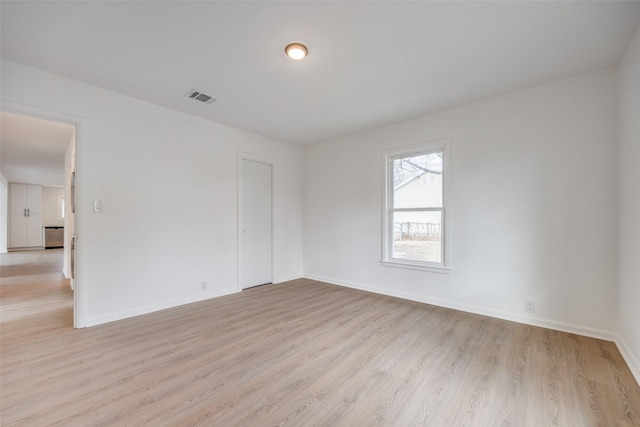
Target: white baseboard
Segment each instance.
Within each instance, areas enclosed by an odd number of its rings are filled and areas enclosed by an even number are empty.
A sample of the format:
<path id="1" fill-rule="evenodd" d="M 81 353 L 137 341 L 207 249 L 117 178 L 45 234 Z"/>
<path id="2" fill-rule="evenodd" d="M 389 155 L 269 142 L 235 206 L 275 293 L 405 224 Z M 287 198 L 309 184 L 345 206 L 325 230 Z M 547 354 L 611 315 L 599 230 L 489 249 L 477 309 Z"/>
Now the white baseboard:
<path id="1" fill-rule="evenodd" d="M 403 292 L 392 292 L 388 290 L 339 280 L 333 278 L 311 275 L 305 275 L 306 278 L 331 284 L 365 291 L 429 304 L 511 321 L 575 334 L 614 342 L 625 360 L 637 382 L 640 384 L 640 363 L 638 359 L 630 350 L 622 338 L 618 334 L 608 331 L 546 319 L 535 319 L 517 314 L 451 302 Z"/>
<path id="2" fill-rule="evenodd" d="M 240 292 L 243 290 L 234 287 L 216 292 L 208 292 L 203 295 L 198 295 L 167 301 L 161 303 L 118 312 L 100 316 L 93 317 L 86 319 L 86 327 L 96 326 L 102 324 L 125 319 L 183 305 Z M 279 283 L 302 278 L 301 274 L 292 276 L 274 279 L 274 283 Z"/>
<path id="3" fill-rule="evenodd" d="M 304 275 L 307 278 L 327 283 L 375 293 L 438 306 L 486 316 L 515 322 L 519 323 L 551 329 L 604 340 L 616 342 L 618 336 L 614 332 L 546 319 L 534 318 L 518 314 L 448 301 L 405 292 L 395 292 L 380 288 L 326 277 L 311 275 Z"/>
<path id="4" fill-rule="evenodd" d="M 207 292 L 202 295 L 198 295 L 166 301 L 161 303 L 118 312 L 89 318 L 86 319 L 86 326 L 89 327 L 124 319 L 138 316 L 158 311 L 205 300 L 240 292 L 240 290 L 234 287 L 214 292 Z"/>
<path id="5" fill-rule="evenodd" d="M 640 384 L 640 362 L 636 356 L 632 353 L 626 343 L 622 337 L 617 337 L 616 341 L 615 341 L 618 348 L 630 369 L 638 384 Z"/>
<path id="6" fill-rule="evenodd" d="M 300 279 L 304 277 L 301 275 L 292 275 L 290 276 L 289 276 L 274 278 L 273 281 L 274 284 L 281 283 L 285 282 Z"/>
<path id="7" fill-rule="evenodd" d="M 629 349 L 624 340 L 618 335 L 612 332 L 546 319 L 535 319 L 517 314 L 447 301 L 404 292 L 390 292 L 389 290 L 316 275 L 281 277 L 273 283 L 280 283 L 301 278 L 305 278 L 330 284 L 375 293 L 438 306 L 520 323 L 535 326 L 611 341 L 615 343 L 630 369 L 637 382 L 640 384 L 640 363 L 634 354 Z M 213 293 L 208 293 L 203 296 L 199 295 L 168 301 L 162 303 L 86 319 L 86 327 L 94 326 L 166 309 L 240 292 L 238 288 L 230 288 Z"/>
<path id="8" fill-rule="evenodd" d="M 43 246 L 39 247 L 22 247 L 8 248 L 7 251 L 9 252 L 13 252 L 32 251 L 36 251 L 45 250 L 45 247 Z"/>

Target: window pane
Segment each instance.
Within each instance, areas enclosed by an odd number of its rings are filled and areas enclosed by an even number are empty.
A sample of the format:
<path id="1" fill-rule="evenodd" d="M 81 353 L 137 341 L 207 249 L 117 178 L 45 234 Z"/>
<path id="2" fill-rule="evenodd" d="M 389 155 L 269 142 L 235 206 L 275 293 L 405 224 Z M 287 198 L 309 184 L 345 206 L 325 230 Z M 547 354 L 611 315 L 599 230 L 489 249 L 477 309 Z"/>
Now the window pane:
<path id="1" fill-rule="evenodd" d="M 414 156 L 393 159 L 393 208 L 441 207 L 443 207 L 442 160 L 442 152 L 432 153 Z"/>
<path id="2" fill-rule="evenodd" d="M 438 263 L 442 263 L 442 211 L 435 212 L 393 212 L 393 235 L 392 258 Z"/>

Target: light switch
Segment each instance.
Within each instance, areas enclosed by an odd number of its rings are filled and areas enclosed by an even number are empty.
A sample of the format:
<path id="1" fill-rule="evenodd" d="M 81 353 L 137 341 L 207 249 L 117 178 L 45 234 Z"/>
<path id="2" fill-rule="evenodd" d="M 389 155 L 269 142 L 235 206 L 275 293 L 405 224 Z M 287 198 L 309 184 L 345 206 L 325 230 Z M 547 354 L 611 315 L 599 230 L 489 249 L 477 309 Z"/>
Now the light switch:
<path id="1" fill-rule="evenodd" d="M 103 213 L 103 202 L 100 200 L 94 200 L 93 203 L 93 212 L 96 213 Z"/>

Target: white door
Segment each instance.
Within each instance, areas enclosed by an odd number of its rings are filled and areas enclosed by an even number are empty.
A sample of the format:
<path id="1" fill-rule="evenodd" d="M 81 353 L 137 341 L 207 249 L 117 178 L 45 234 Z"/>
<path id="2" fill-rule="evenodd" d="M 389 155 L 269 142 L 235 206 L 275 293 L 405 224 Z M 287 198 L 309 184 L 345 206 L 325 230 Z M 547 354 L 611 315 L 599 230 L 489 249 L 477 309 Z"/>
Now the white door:
<path id="1" fill-rule="evenodd" d="M 11 211 L 9 221 L 10 226 L 9 235 L 9 248 L 27 247 L 27 219 L 26 215 L 27 201 L 27 185 L 23 184 L 10 184 L 9 190 L 10 210 Z"/>
<path id="2" fill-rule="evenodd" d="M 42 186 L 38 185 L 26 185 L 26 207 L 29 208 L 30 213 L 42 213 Z"/>
<path id="3" fill-rule="evenodd" d="M 241 245 L 240 276 L 242 289 L 272 282 L 272 165 L 247 159 L 242 159 L 242 169 L 241 232 Z"/>
<path id="4" fill-rule="evenodd" d="M 10 232 L 10 243 L 9 247 L 24 247 L 43 246 L 42 211 L 42 187 L 39 185 L 15 184 L 10 184 L 10 198 L 11 210 L 10 219 L 11 223 Z"/>
<path id="5" fill-rule="evenodd" d="M 10 198 L 10 208 L 12 213 L 24 213 L 24 211 L 27 207 L 27 184 L 17 184 L 11 183 L 9 192 Z"/>
<path id="6" fill-rule="evenodd" d="M 29 209 L 27 220 L 27 239 L 26 246 L 30 247 L 39 246 L 44 246 L 43 236 L 42 217 L 42 213 L 38 212 L 33 212 Z"/>
<path id="7" fill-rule="evenodd" d="M 28 210 L 27 217 L 27 246 L 43 246 L 42 210 L 42 187 L 39 185 L 27 185 L 27 206 Z"/>
<path id="8" fill-rule="evenodd" d="M 9 248 L 19 248 L 27 246 L 27 225 L 26 214 L 24 210 L 20 212 L 11 212 L 10 217 L 10 231 Z"/>

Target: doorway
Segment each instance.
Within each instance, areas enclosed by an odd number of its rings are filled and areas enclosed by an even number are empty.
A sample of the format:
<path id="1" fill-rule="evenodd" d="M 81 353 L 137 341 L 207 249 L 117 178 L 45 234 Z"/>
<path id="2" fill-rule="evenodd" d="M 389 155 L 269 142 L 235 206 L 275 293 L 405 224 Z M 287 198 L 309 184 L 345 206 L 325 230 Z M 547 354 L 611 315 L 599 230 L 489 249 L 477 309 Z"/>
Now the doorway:
<path id="1" fill-rule="evenodd" d="M 16 325 L 10 326 L 14 322 L 21 322 L 21 325 L 31 324 L 39 324 L 38 330 L 62 327 L 69 328 L 73 326 L 73 292 L 69 285 L 69 281 L 62 273 L 63 248 L 54 249 L 19 251 L 10 252 L 0 255 L 0 278 L 2 282 L 0 289 L 0 309 L 2 313 L 0 320 L 0 327 L 8 326 L 13 330 Z"/>
<path id="2" fill-rule="evenodd" d="M 267 160 L 248 155 L 242 154 L 239 157 L 239 220 L 238 245 L 239 251 L 238 282 L 241 289 L 272 283 L 273 271 L 273 163 Z"/>
<path id="3" fill-rule="evenodd" d="M 1 165 L 3 182 L 10 189 L 10 184 L 15 183 L 15 188 L 20 189 L 23 183 L 41 193 L 41 219 L 39 238 L 31 240 L 38 243 L 33 247 L 29 242 L 16 250 L 35 249 L 44 255 L 39 260 L 59 257 L 60 272 L 72 294 L 73 305 L 70 314 L 73 318 L 73 327 L 84 327 L 83 322 L 78 316 L 80 304 L 78 285 L 72 266 L 73 250 L 71 242 L 75 229 L 75 214 L 72 210 L 75 195 L 71 194 L 71 176 L 75 169 L 75 155 L 79 122 L 74 117 L 29 106 L 4 102 L 1 113 L 3 125 L 2 146 L 2 161 Z M 52 247 L 62 247 L 62 249 L 42 249 L 48 245 L 45 237 L 50 229 L 56 232 L 56 238 L 64 230 L 63 242 L 57 242 Z M 2 238 L 9 238 L 12 230 L 10 222 L 5 222 L 8 212 L 3 210 L 0 224 L 3 228 Z M 33 209 L 28 209 L 29 220 L 37 216 L 32 214 Z M 43 268 L 35 262 L 31 264 L 33 269 Z M 20 272 L 29 278 L 28 269 Z M 58 265 L 48 261 L 47 266 Z M 25 258 L 15 255 L 12 259 Z M 10 246 L 15 246 L 16 242 L 10 242 Z M 5 196 L 4 190 L 0 195 Z"/>

